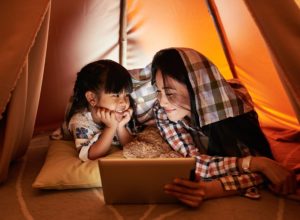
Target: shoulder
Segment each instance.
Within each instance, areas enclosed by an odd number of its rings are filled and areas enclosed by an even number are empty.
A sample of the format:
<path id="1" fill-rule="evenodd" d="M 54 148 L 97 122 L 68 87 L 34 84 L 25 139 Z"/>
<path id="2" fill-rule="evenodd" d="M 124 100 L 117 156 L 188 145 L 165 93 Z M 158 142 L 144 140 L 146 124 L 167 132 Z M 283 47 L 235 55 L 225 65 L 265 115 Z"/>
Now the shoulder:
<path id="1" fill-rule="evenodd" d="M 91 113 L 89 111 L 85 110 L 84 111 L 78 112 L 73 115 L 70 120 L 70 123 L 72 123 L 83 120 L 84 121 L 92 120 Z"/>
<path id="2" fill-rule="evenodd" d="M 69 130 L 72 130 L 72 128 L 80 126 L 83 127 L 89 127 L 94 124 L 92 117 L 90 112 L 86 110 L 84 110 L 84 111 L 76 113 L 71 117 L 70 121 L 68 126 Z"/>

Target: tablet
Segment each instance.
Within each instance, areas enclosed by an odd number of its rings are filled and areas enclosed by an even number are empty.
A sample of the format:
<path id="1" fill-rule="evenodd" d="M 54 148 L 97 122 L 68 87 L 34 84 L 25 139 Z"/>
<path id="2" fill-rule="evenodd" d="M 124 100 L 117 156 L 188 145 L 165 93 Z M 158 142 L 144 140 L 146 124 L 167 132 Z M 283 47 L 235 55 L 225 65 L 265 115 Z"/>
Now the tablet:
<path id="1" fill-rule="evenodd" d="M 164 193 L 163 188 L 166 183 L 171 183 L 175 177 L 189 179 L 193 177 L 195 166 L 195 158 L 157 158 L 129 159 L 103 158 L 99 160 L 99 166 L 102 183 L 104 199 L 106 204 L 138 204 L 161 203 L 175 203 L 179 201 L 172 196 Z"/>

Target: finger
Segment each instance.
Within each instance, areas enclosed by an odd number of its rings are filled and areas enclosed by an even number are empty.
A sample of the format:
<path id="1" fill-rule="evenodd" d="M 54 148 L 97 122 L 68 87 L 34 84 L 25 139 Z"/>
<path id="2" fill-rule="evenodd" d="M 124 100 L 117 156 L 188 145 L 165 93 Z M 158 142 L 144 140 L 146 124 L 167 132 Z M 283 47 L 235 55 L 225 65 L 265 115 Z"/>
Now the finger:
<path id="1" fill-rule="evenodd" d="M 187 188 L 187 187 L 174 184 L 168 184 L 163 188 L 166 190 L 174 192 L 178 192 L 179 193 L 192 195 L 197 196 L 204 196 L 204 190 L 199 188 L 195 188 L 191 189 L 192 188 Z"/>
<path id="2" fill-rule="evenodd" d="M 133 113 L 133 109 L 131 108 L 128 109 L 128 110 L 130 117 L 131 117 Z"/>
<path id="3" fill-rule="evenodd" d="M 184 198 L 178 193 L 170 191 L 165 191 L 166 194 L 176 197 L 178 200 L 184 203 L 189 206 L 193 207 L 197 207 L 202 201 L 195 199 L 189 200 L 191 199 Z"/>
<path id="4" fill-rule="evenodd" d="M 114 116 L 113 112 L 107 109 L 105 111 L 105 115 L 106 119 L 109 119 Z"/>
<path id="5" fill-rule="evenodd" d="M 199 183 L 200 182 L 194 182 L 192 181 L 179 178 L 175 178 L 174 181 L 175 184 L 178 185 L 190 188 L 191 189 L 197 189 L 202 188 Z"/>
<path id="6" fill-rule="evenodd" d="M 101 117 L 101 118 L 105 119 L 106 117 L 106 109 L 102 108 L 99 109 Z"/>
<path id="7" fill-rule="evenodd" d="M 203 198 L 203 196 L 198 196 L 186 194 L 178 192 L 167 190 L 165 190 L 165 194 L 166 193 L 170 195 L 174 196 L 179 199 L 181 200 L 182 199 L 188 201 L 186 200 L 191 201 L 192 201 L 198 204 L 198 203 L 202 202 Z"/>
<path id="8" fill-rule="evenodd" d="M 96 107 L 92 107 L 91 110 L 91 114 L 93 119 L 96 123 L 100 123 L 102 119 L 100 112 L 100 109 L 99 108 L 95 106 Z"/>
<path id="9" fill-rule="evenodd" d="M 123 114 L 123 118 L 127 118 L 126 119 L 130 117 L 130 113 L 127 111 L 126 110 Z"/>

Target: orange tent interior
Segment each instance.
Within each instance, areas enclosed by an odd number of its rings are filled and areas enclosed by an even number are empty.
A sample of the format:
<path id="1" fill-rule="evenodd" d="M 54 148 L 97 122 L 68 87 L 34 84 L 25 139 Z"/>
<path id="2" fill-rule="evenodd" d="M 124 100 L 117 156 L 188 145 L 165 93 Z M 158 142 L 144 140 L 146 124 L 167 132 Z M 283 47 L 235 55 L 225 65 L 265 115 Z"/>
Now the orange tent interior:
<path id="1" fill-rule="evenodd" d="M 23 156 L 34 133 L 54 130 L 62 123 L 66 105 L 71 94 L 77 72 L 87 63 L 100 59 L 112 59 L 121 63 L 128 69 L 141 68 L 150 63 L 155 52 L 165 47 L 191 47 L 204 54 L 215 63 L 226 79 L 236 77 L 242 81 L 251 94 L 262 125 L 276 149 L 277 159 L 282 162 L 286 159 L 281 153 L 288 149 L 288 152 L 293 152 L 294 161 L 293 166 L 300 161 L 300 74 L 300 27 L 300 0 L 275 1 L 269 0 L 262 1 L 240 0 L 184 0 L 138 0 L 116 1 L 93 0 L 85 1 L 31 0 L 25 3 L 15 0 L 5 0 L 0 3 L 1 16 L 0 77 L 0 182 L 6 179 L 10 163 Z"/>
<path id="2" fill-rule="evenodd" d="M 68 2 L 52 4 L 53 15 L 50 22 L 49 37 L 42 90 L 36 122 L 36 128 L 39 129 L 57 124 L 62 121 L 64 109 L 72 90 L 76 74 L 82 66 L 91 61 L 103 58 L 108 58 L 119 61 L 120 57 L 119 32 L 119 13 L 118 4 L 106 3 L 106 5 L 91 1 L 70 6 Z M 129 69 L 143 67 L 149 63 L 155 52 L 163 48 L 176 46 L 193 48 L 208 56 L 218 67 L 227 79 L 234 77 L 227 60 L 218 33 L 204 1 L 175 1 L 127 1 L 127 7 L 125 49 L 123 64 Z M 232 1 L 213 1 L 213 5 L 236 75 L 247 87 L 253 98 L 262 123 L 268 126 L 284 128 L 299 129 L 299 123 L 294 109 L 284 85 L 279 75 L 269 48 L 245 3 L 241 1 Z M 288 42 L 289 39 L 281 39 L 281 41 Z"/>

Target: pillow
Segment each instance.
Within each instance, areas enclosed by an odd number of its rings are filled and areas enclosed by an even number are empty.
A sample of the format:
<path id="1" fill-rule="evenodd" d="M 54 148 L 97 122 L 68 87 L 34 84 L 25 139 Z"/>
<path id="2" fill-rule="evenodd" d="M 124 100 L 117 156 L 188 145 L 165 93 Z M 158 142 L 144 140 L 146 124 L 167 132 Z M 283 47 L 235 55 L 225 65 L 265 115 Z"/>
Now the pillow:
<path id="1" fill-rule="evenodd" d="M 97 160 L 93 161 L 82 162 L 79 158 L 73 141 L 51 140 L 45 162 L 34 182 L 32 185 L 33 188 L 46 189 L 59 189 L 57 190 L 67 189 L 84 188 L 101 187 L 102 185 Z M 122 151 L 117 147 L 113 146 L 107 157 L 122 157 Z"/>

